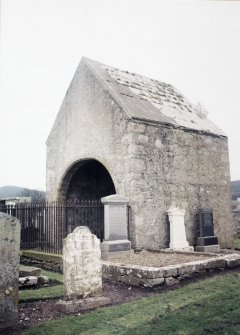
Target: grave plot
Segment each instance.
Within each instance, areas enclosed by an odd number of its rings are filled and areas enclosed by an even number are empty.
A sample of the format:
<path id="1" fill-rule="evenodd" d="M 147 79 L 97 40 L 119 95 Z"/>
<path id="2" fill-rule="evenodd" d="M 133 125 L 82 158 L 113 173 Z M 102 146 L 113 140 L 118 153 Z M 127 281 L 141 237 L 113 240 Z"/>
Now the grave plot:
<path id="1" fill-rule="evenodd" d="M 211 272 L 228 268 L 232 268 L 240 266 L 240 255 L 236 254 L 203 254 L 163 251 L 157 252 L 143 250 L 128 257 L 112 257 L 110 261 L 104 261 L 102 264 L 102 271 L 104 279 L 115 282 L 120 282 L 135 286 L 140 286 L 154 288 L 163 285 L 170 285 L 177 284 L 184 279 Z"/>

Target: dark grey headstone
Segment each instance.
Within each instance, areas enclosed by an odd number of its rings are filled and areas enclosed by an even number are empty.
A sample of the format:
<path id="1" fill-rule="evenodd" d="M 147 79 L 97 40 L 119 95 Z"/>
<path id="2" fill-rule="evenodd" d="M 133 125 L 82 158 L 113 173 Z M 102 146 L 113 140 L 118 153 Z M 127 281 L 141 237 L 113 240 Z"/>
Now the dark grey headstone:
<path id="1" fill-rule="evenodd" d="M 204 208 L 199 211 L 199 215 L 200 233 L 200 237 L 214 236 L 213 216 L 213 213 L 211 208 Z"/>

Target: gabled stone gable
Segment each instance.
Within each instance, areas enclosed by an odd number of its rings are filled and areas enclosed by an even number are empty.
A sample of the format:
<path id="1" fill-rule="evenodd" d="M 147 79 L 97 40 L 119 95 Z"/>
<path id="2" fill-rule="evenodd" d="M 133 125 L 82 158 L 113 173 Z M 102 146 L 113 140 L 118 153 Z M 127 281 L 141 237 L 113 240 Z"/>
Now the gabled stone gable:
<path id="1" fill-rule="evenodd" d="M 194 129 L 181 124 L 182 120 L 172 118 L 154 105 L 150 98 L 142 99 L 137 92 L 132 92 L 125 80 L 121 71 L 115 76 L 116 71 L 109 67 L 84 58 L 78 68 L 69 88 L 47 142 L 47 200 L 61 199 L 61 186 L 71 167 L 77 166 L 78 162 L 87 159 L 95 159 L 107 169 L 111 176 L 117 193 L 127 196 L 130 200 L 131 212 L 130 232 L 133 247 L 162 248 L 168 247 L 169 239 L 169 224 L 166 210 L 173 205 L 186 210 L 185 221 L 188 242 L 193 246 L 199 233 L 196 218 L 199 209 L 206 206 L 213 208 L 215 234 L 217 235 L 222 246 L 231 246 L 233 233 L 233 223 L 231 211 L 229 184 L 230 180 L 227 139 L 220 130 L 205 118 L 208 128 L 202 127 L 203 115 L 190 108 L 182 97 L 184 105 L 177 111 L 196 117 L 199 122 L 195 123 L 201 129 Z M 166 88 L 166 96 L 173 94 L 169 99 L 174 101 L 175 91 L 169 84 Z M 159 85 L 154 80 L 153 85 Z"/>

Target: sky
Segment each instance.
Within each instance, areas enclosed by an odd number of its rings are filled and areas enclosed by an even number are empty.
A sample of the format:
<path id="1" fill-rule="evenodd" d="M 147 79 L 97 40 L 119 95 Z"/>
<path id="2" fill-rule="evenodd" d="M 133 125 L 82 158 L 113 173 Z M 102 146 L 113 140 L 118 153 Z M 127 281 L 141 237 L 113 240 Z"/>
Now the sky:
<path id="1" fill-rule="evenodd" d="M 240 1 L 177 1 L 143 0 L 1 0 L 0 30 L 1 40 L 0 76 L 1 80 L 0 101 L 0 186 L 14 185 L 45 190 L 46 141 L 61 104 L 77 66 L 83 56 L 126 70 L 172 84 L 194 103 L 200 102 L 209 113 L 208 117 L 220 127 L 228 135 L 231 173 L 231 180 L 240 179 L 240 115 Z"/>

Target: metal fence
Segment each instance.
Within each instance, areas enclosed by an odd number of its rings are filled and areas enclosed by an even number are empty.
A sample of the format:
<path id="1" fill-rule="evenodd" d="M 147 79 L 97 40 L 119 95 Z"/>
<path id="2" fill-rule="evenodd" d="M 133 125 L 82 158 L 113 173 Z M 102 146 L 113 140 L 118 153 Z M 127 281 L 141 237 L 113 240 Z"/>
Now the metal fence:
<path id="1" fill-rule="evenodd" d="M 240 238 L 240 211 L 238 210 L 234 210 L 233 213 L 234 220 L 235 226 L 235 231 L 238 238 Z"/>
<path id="2" fill-rule="evenodd" d="M 69 202 L 61 203 L 57 202 L 45 203 L 18 203 L 14 205 L 0 205 L 0 212 L 4 212 L 12 215 L 18 218 L 21 224 L 21 249 L 33 249 L 50 253 L 62 253 L 63 239 L 78 226 L 88 226 L 93 234 L 95 234 L 102 242 L 104 234 L 104 225 L 103 206 L 100 200 L 83 200 L 78 202 Z"/>

